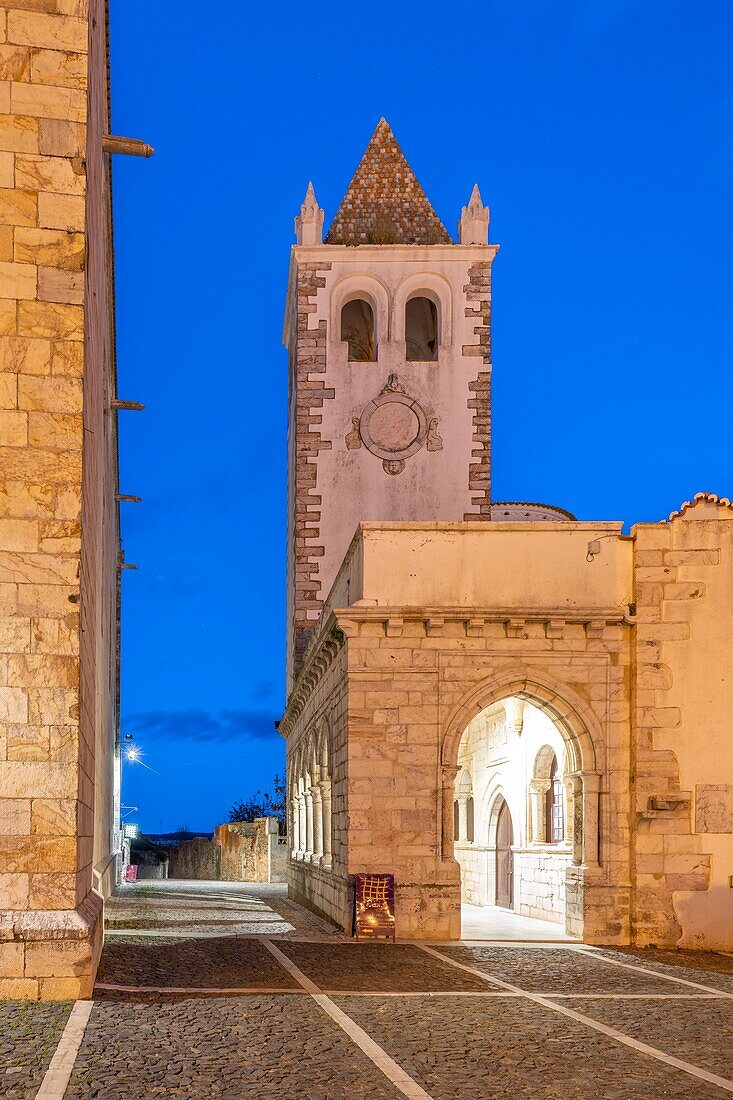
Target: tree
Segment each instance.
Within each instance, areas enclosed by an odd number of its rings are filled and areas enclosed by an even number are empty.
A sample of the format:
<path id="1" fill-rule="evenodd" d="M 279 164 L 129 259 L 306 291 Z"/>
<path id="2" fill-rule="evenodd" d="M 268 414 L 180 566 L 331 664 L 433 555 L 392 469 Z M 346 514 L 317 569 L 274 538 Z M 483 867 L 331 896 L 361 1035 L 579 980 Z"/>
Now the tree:
<path id="1" fill-rule="evenodd" d="M 229 812 L 229 822 L 253 822 L 257 817 L 275 816 L 278 820 L 279 832 L 284 835 L 287 831 L 286 816 L 286 787 L 284 777 L 276 774 L 273 780 L 273 792 L 258 790 L 252 795 L 233 804 Z"/>

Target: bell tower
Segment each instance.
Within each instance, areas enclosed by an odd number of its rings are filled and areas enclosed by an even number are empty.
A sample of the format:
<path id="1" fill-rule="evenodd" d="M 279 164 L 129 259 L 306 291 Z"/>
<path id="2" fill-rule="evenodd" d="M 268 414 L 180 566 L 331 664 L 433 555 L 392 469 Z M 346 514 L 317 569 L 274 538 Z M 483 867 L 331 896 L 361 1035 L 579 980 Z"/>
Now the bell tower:
<path id="1" fill-rule="evenodd" d="M 491 266 L 499 246 L 488 244 L 489 210 L 475 185 L 468 206 L 463 207 L 455 244 L 433 209 L 386 121 L 381 119 L 327 233 L 322 237 L 324 215 L 310 183 L 295 226 L 283 339 L 289 351 L 288 610 L 288 692 L 297 674 L 310 636 L 360 520 L 449 521 L 490 520 Z"/>

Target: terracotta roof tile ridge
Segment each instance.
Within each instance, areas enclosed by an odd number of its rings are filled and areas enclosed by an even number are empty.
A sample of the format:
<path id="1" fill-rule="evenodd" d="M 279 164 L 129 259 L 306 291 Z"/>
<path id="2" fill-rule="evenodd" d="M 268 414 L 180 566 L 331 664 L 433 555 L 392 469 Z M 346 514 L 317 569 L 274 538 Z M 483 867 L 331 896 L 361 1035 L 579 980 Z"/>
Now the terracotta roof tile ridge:
<path id="1" fill-rule="evenodd" d="M 396 244 L 428 245 L 454 243 L 437 215 L 409 164 L 386 119 L 382 117 L 376 127 L 325 238 L 325 243 L 356 246 L 367 244 L 387 245 Z"/>
<path id="2" fill-rule="evenodd" d="M 716 494 L 708 492 L 700 492 L 694 495 L 692 501 L 686 501 L 681 504 L 679 509 L 669 514 L 669 522 L 684 515 L 686 511 L 693 508 L 699 503 L 711 503 L 729 509 L 733 508 L 733 503 L 728 497 L 721 497 Z"/>

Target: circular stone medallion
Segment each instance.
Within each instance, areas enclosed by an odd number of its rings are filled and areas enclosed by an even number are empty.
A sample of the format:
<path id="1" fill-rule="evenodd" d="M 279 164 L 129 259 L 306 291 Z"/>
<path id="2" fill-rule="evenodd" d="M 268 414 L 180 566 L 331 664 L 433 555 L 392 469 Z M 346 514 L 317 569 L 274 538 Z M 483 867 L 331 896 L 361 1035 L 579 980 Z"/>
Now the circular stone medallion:
<path id="1" fill-rule="evenodd" d="M 426 414 L 418 402 L 406 394 L 389 391 L 381 394 L 366 406 L 360 419 L 359 430 L 364 445 L 375 455 L 389 461 L 403 460 L 415 454 L 424 444 L 428 429 Z"/>
<path id="2" fill-rule="evenodd" d="M 418 417 L 412 408 L 400 402 L 390 401 L 376 408 L 370 417 L 369 430 L 372 441 L 380 448 L 392 452 L 399 452 L 408 448 L 416 439 L 420 429 L 420 423 Z"/>

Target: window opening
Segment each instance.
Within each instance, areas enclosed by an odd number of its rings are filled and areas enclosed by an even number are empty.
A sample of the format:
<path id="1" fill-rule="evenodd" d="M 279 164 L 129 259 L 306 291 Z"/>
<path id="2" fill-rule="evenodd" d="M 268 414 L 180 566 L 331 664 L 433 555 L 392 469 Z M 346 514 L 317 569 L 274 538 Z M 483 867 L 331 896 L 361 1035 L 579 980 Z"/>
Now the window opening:
<path id="1" fill-rule="evenodd" d="M 370 362 L 376 361 L 374 314 L 371 305 L 363 299 L 356 299 L 346 303 L 343 307 L 341 313 L 341 330 L 340 339 L 348 343 L 348 352 L 347 357 L 349 361 Z"/>
<path id="2" fill-rule="evenodd" d="M 438 357 L 438 312 L 435 303 L 426 297 L 416 297 L 408 300 L 405 307 L 405 329 L 406 357 L 408 361 L 436 361 Z"/>
<path id="3" fill-rule="evenodd" d="M 558 767 L 557 758 L 553 757 L 550 773 L 550 783 L 546 796 L 546 842 L 554 844 L 564 841 L 564 790 L 562 781 L 558 774 Z"/>

